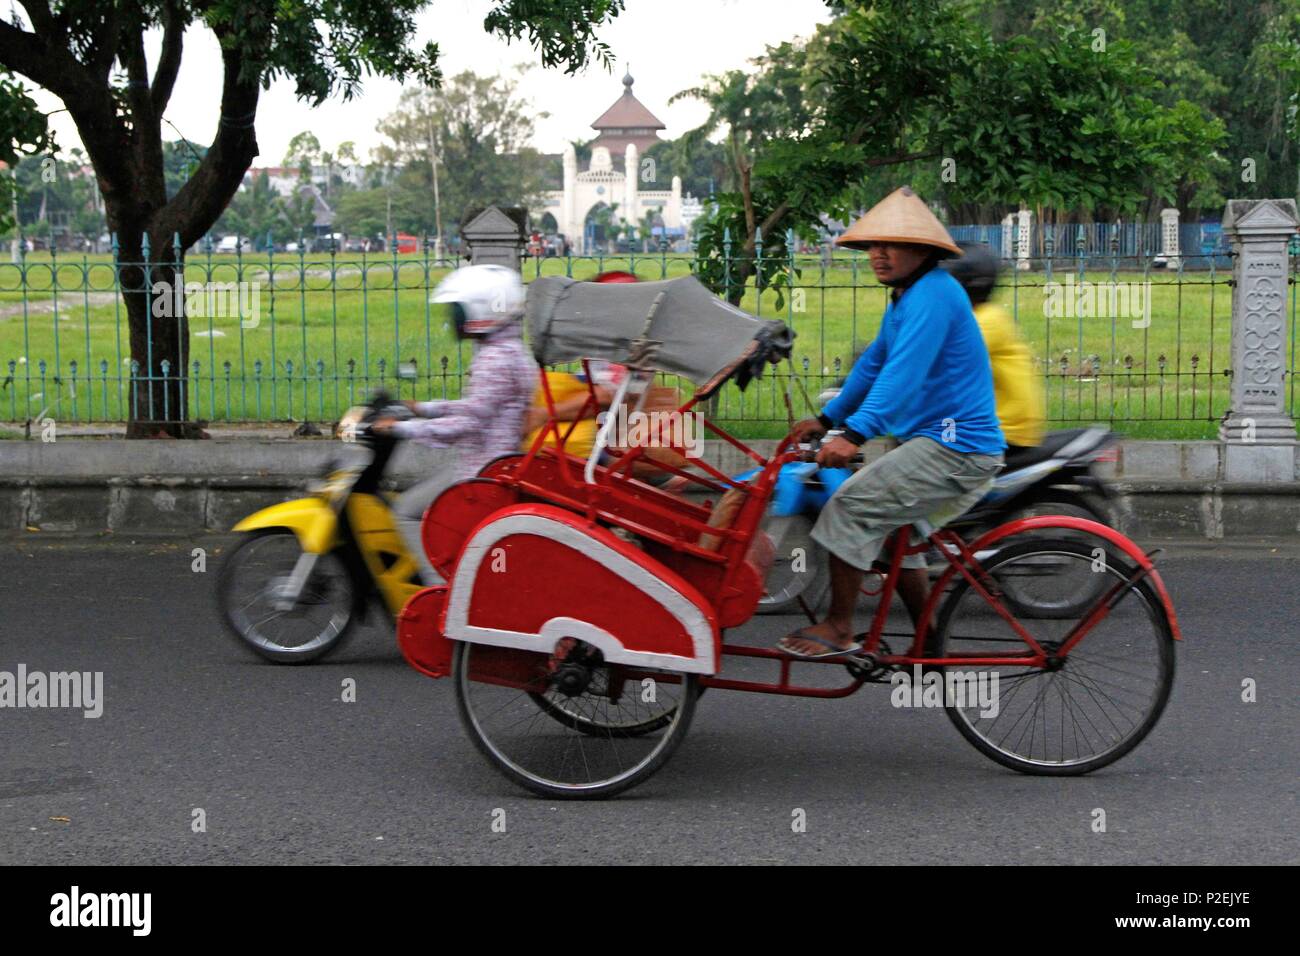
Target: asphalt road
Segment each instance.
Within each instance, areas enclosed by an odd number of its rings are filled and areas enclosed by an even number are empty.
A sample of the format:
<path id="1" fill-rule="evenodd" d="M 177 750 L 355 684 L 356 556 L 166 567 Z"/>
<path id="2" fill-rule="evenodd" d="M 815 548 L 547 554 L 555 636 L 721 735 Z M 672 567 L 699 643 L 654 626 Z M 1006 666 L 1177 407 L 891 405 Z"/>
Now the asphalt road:
<path id="1" fill-rule="evenodd" d="M 1160 563 L 1185 631 L 1173 696 L 1162 721 L 1137 750 L 1111 767 L 1084 778 L 1032 778 L 999 768 L 966 744 L 941 711 L 892 709 L 886 687 L 870 687 L 843 701 L 815 701 L 718 691 L 703 697 L 687 740 L 663 770 L 641 787 L 609 802 L 559 803 L 529 796 L 504 780 L 478 755 L 459 727 L 450 682 L 428 680 L 407 667 L 386 630 L 358 630 L 334 657 L 296 669 L 262 663 L 225 634 L 213 613 L 216 553 L 204 574 L 191 571 L 190 547 L 221 548 L 226 541 L 61 541 L 32 536 L 0 542 L 0 671 L 104 671 L 104 714 L 89 720 L 79 711 L 0 709 L 0 863 L 693 863 L 697 862 L 1219 864 L 1300 863 L 1297 815 L 1300 549 L 1177 548 Z M 792 627 L 792 618 L 759 618 L 740 633 L 748 640 L 771 641 Z M 1258 682 L 1258 702 L 1242 703 L 1241 684 L 1247 676 Z M 345 678 L 356 680 L 356 702 L 340 700 Z M 1106 810 L 1107 832 L 1092 832 L 1095 808 Z M 791 828 L 797 809 L 806 813 L 806 831 Z M 207 830 L 194 833 L 195 811 L 202 809 Z"/>

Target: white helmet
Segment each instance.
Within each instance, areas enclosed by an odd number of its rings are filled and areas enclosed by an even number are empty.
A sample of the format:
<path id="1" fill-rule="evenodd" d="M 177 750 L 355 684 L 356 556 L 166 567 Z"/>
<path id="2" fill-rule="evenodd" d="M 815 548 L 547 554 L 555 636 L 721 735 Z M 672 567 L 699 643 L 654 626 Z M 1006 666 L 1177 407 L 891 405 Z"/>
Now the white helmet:
<path id="1" fill-rule="evenodd" d="M 486 335 L 516 320 L 523 314 L 525 303 L 525 290 L 519 273 L 502 265 L 468 265 L 457 269 L 445 278 L 434 291 L 430 302 L 451 304 L 457 334 L 462 337 Z"/>

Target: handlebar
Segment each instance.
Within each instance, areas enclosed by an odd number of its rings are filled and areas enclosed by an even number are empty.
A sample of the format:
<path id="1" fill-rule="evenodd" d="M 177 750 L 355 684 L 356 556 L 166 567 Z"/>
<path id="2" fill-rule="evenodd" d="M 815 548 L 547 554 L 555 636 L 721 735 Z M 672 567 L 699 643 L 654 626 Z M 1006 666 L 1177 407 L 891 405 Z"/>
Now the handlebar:
<path id="1" fill-rule="evenodd" d="M 805 462 L 815 462 L 820 449 L 814 448 L 809 445 L 803 444 L 798 446 L 799 450 L 799 460 Z M 865 460 L 863 453 L 860 451 L 848 459 L 848 464 L 862 464 Z"/>
<path id="2" fill-rule="evenodd" d="M 777 453 L 787 462 L 797 461 L 807 463 L 814 463 L 821 446 L 827 443 L 837 435 L 824 435 L 815 442 L 803 442 L 796 445 L 789 444 L 789 436 L 778 446 Z M 860 451 L 848 459 L 848 465 L 859 465 L 865 462 L 864 454 Z"/>

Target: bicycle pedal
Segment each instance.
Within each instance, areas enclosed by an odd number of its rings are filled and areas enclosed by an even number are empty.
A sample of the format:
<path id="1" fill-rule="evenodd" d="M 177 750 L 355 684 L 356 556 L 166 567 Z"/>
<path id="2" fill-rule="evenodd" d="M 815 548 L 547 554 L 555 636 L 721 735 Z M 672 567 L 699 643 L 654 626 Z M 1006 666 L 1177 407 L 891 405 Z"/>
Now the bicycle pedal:
<path id="1" fill-rule="evenodd" d="M 897 665 L 879 663 L 879 657 L 889 655 L 893 652 L 882 639 L 875 652 L 862 652 L 849 656 L 843 663 L 853 678 L 868 682 L 884 683 L 898 669 Z"/>

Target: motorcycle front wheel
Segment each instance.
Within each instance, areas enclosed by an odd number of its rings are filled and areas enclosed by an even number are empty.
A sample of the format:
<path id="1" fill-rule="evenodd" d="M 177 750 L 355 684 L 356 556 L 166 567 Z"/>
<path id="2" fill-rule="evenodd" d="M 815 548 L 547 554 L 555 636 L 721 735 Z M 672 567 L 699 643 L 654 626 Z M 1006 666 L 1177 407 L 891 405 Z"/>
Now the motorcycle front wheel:
<path id="1" fill-rule="evenodd" d="M 222 620 L 238 640 L 264 658 L 279 663 L 304 663 L 317 660 L 337 647 L 351 627 L 357 612 L 357 590 L 348 569 L 338 554 L 333 552 L 320 555 L 295 604 L 285 608 L 283 595 L 302 551 L 297 538 L 289 528 L 275 528 L 249 534 L 228 554 L 219 572 L 217 595 Z"/>

